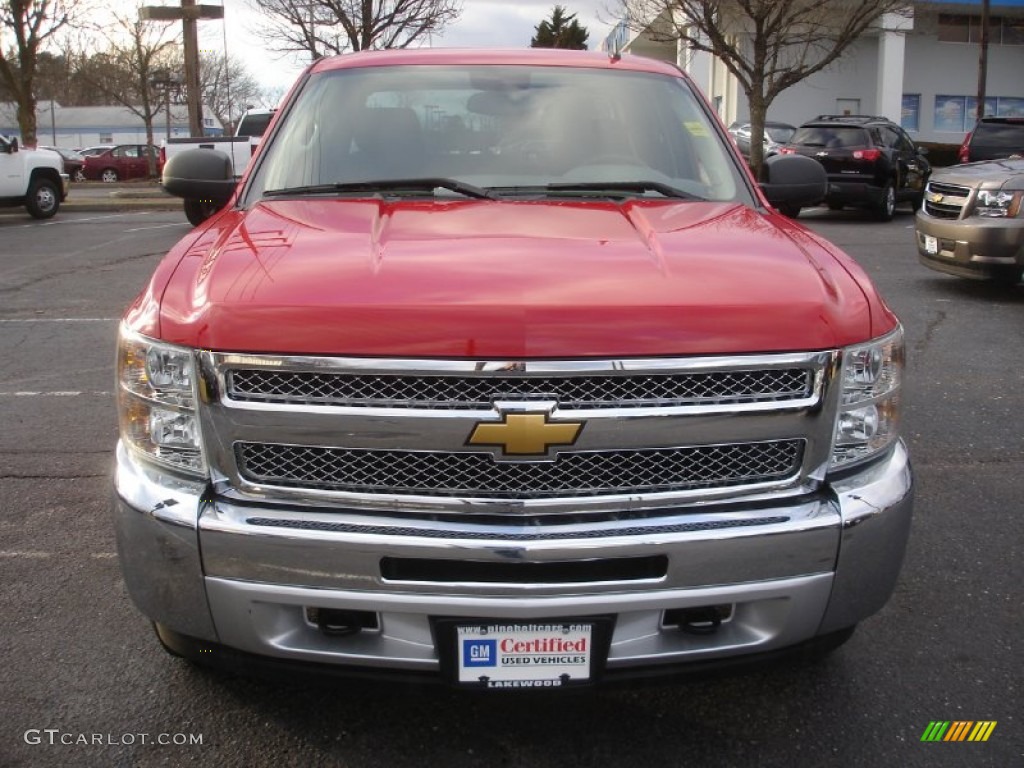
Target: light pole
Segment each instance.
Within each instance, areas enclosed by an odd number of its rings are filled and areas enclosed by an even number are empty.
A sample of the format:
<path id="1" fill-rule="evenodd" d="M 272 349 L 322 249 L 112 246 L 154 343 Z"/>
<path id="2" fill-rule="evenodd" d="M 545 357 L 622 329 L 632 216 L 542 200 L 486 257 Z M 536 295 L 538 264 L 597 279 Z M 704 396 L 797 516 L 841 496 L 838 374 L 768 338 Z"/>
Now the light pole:
<path id="1" fill-rule="evenodd" d="M 168 140 L 171 138 L 171 125 L 170 98 L 172 89 L 180 88 L 181 84 L 181 78 L 177 75 L 165 69 L 155 70 L 150 79 L 150 84 L 155 88 L 160 89 L 163 97 L 165 114 L 166 136 Z"/>

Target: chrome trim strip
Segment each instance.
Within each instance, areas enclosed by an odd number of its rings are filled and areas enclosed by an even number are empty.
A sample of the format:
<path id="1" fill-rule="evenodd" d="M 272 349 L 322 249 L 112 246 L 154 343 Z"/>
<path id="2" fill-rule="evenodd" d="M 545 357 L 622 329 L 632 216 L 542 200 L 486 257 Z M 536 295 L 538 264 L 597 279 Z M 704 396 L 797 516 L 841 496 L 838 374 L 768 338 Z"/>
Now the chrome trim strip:
<path id="1" fill-rule="evenodd" d="M 539 526 L 464 519 L 421 521 L 392 517 L 368 519 L 357 514 L 233 505 L 220 502 L 206 507 L 199 526 L 206 575 L 332 589 L 371 589 L 382 595 L 408 591 L 408 586 L 384 580 L 379 569 L 381 557 L 508 563 L 558 561 L 668 555 L 670 568 L 660 589 L 753 581 L 832 571 L 841 523 L 836 507 L 820 498 L 786 506 L 703 512 L 700 508 L 663 510 L 659 517 L 641 520 L 570 521 Z M 416 584 L 417 593 L 452 594 L 560 594 L 634 590 L 632 582 L 608 584 L 556 584 L 516 583 L 456 584 Z"/>

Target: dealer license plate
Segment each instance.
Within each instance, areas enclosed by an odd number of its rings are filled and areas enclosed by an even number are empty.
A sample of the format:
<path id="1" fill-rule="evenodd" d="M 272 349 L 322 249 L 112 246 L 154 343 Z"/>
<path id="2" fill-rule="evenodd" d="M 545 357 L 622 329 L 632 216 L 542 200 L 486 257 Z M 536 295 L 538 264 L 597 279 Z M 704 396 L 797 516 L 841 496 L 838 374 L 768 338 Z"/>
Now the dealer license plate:
<path id="1" fill-rule="evenodd" d="M 590 682 L 594 674 L 596 658 L 602 654 L 594 649 L 602 626 L 598 621 L 539 621 L 535 623 L 458 623 L 450 636 L 455 645 L 456 680 L 460 685 L 496 689 L 554 688 Z"/>
<path id="2" fill-rule="evenodd" d="M 933 255 L 937 254 L 939 252 L 939 248 L 937 238 L 932 236 L 924 236 L 924 244 L 926 253 Z"/>

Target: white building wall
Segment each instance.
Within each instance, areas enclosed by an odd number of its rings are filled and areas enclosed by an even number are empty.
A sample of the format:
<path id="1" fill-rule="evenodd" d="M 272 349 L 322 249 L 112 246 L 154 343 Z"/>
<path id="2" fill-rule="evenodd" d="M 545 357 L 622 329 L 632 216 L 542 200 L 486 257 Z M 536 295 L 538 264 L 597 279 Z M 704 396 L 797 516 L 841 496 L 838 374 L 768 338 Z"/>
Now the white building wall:
<path id="1" fill-rule="evenodd" d="M 878 75 L 878 39 L 867 37 L 854 42 L 846 54 L 829 68 L 810 77 L 799 84 L 782 92 L 773 102 L 768 111 L 768 119 L 798 125 L 821 114 L 842 114 L 841 106 L 859 102 L 859 114 L 876 114 L 876 86 Z M 744 93 L 740 90 L 737 96 L 737 119 L 746 119 L 749 115 L 748 103 Z"/>
<path id="2" fill-rule="evenodd" d="M 920 95 L 919 131 L 912 134 L 916 140 L 953 144 L 962 141 L 965 131 L 970 129 L 972 117 L 968 116 L 965 130 L 948 130 L 949 123 L 936 125 L 936 110 L 948 106 L 935 101 L 938 96 L 961 96 L 976 97 L 980 51 L 978 44 L 940 42 L 937 38 L 937 15 L 924 14 L 919 11 L 915 23 L 916 33 L 907 38 L 903 93 Z M 988 98 L 997 97 L 1024 99 L 1024 45 L 989 45 L 986 94 Z"/>

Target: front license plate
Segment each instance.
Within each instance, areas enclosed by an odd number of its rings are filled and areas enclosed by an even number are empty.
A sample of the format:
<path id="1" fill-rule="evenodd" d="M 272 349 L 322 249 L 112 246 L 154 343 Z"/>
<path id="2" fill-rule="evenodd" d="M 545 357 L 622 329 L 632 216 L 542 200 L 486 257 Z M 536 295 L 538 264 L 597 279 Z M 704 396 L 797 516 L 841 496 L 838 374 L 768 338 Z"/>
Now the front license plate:
<path id="1" fill-rule="evenodd" d="M 604 620 L 574 620 L 523 623 L 493 622 L 454 623 L 446 641 L 455 645 L 449 657 L 454 663 L 456 684 L 466 687 L 500 689 L 554 688 L 591 683 L 597 670 L 602 666 L 606 649 Z"/>
<path id="2" fill-rule="evenodd" d="M 937 238 L 932 236 L 924 236 L 924 245 L 926 253 L 933 255 L 938 254 L 939 248 Z"/>

